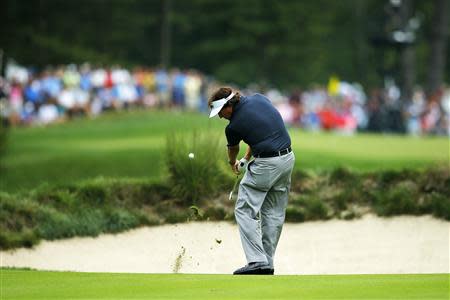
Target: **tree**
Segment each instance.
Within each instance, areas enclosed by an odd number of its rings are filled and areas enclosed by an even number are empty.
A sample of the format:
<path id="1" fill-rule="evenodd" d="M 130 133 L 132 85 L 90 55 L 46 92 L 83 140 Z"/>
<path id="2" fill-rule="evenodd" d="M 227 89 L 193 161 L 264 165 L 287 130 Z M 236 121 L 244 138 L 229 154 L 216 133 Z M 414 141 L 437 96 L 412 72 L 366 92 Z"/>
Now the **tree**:
<path id="1" fill-rule="evenodd" d="M 446 60 L 447 46 L 449 30 L 448 32 L 449 24 L 449 0 L 434 0 L 434 10 L 430 38 L 430 51 L 428 67 L 428 73 L 426 89 L 427 96 L 429 96 L 438 90 L 442 85 L 444 79 L 444 75 Z"/>

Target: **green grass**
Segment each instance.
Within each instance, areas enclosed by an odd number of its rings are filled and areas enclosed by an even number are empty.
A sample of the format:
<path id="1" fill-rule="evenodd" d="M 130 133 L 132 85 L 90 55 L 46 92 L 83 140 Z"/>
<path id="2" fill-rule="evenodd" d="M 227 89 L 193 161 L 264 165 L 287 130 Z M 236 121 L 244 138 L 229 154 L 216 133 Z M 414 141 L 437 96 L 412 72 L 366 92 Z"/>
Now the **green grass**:
<path id="1" fill-rule="evenodd" d="M 167 175 L 163 164 L 166 137 L 174 132 L 190 134 L 195 130 L 201 132 L 208 129 L 221 135 L 225 153 L 224 127 L 228 121 L 217 119 L 209 119 L 207 116 L 193 113 L 146 112 L 110 113 L 93 120 L 85 119 L 46 127 L 14 128 L 9 132 L 7 149 L 0 166 L 0 191 L 16 191 L 35 187 L 43 183 L 58 184 L 70 183 L 99 176 L 161 179 Z M 449 164 L 449 139 L 444 137 L 434 137 L 418 138 L 403 136 L 390 136 L 359 134 L 351 137 L 324 133 L 310 133 L 295 129 L 290 129 L 294 149 L 297 157 L 296 168 L 301 169 L 325 170 L 343 166 L 359 171 L 370 171 L 383 169 L 419 168 L 433 164 Z"/>
<path id="2" fill-rule="evenodd" d="M 1 269 L 1 299 L 56 299 L 60 300 L 67 299 L 193 299 L 197 300 L 206 299 L 345 299 L 449 299 L 449 274 L 409 275 L 344 275 L 322 276 L 250 276 L 238 277 L 230 275 L 198 275 L 176 274 L 117 274 L 54 272 Z"/>
<path id="3" fill-rule="evenodd" d="M 215 178 L 221 172 L 219 167 L 209 167 L 216 164 L 217 157 L 212 156 L 211 161 L 200 159 L 196 161 L 179 159 L 172 166 L 179 171 L 172 170 L 170 181 L 166 182 L 122 178 L 114 180 L 100 177 L 73 184 L 57 186 L 43 185 L 26 193 L 14 193 L 0 192 L 0 249 L 35 246 L 41 239 L 50 240 L 80 236 L 96 236 L 102 233 L 114 233 L 145 225 L 158 225 L 198 220 L 225 221 L 234 220 L 234 202 L 225 200 L 234 179 L 228 180 L 225 175 Z M 286 217 L 287 222 L 300 222 L 317 220 L 358 218 L 369 212 L 381 216 L 392 216 L 405 214 L 414 215 L 428 214 L 450 221 L 450 168 L 432 168 L 425 170 L 382 171 L 362 173 L 353 172 L 347 169 L 339 168 L 331 171 L 318 173 L 295 171 L 292 177 L 292 186 Z M 197 152 L 198 156 L 207 157 L 210 148 L 207 144 L 201 143 Z M 177 155 L 184 157 L 187 148 Z"/>

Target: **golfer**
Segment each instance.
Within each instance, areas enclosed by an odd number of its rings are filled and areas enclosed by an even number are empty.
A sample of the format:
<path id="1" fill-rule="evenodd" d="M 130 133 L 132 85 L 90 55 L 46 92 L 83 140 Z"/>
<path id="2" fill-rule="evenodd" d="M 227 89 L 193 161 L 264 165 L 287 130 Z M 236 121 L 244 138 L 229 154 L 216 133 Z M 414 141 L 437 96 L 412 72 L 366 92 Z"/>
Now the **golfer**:
<path id="1" fill-rule="evenodd" d="M 250 161 L 246 167 L 246 172 L 240 183 L 237 200 L 235 206 L 235 216 L 239 229 L 242 244 L 248 264 L 233 273 L 237 275 L 250 274 L 274 274 L 274 256 L 283 226 L 295 157 L 291 149 L 291 140 L 282 119 L 280 114 L 266 97 L 260 94 L 255 94 L 251 96 L 243 96 L 227 87 L 221 87 L 211 96 L 208 103 L 211 109 L 210 118 L 216 116 L 230 120 L 225 130 L 228 145 L 228 158 L 232 171 L 236 174 L 240 173 L 240 162 Z M 249 145 L 242 160 L 237 160 L 241 141 Z M 249 160 L 253 156 L 255 160 Z"/>

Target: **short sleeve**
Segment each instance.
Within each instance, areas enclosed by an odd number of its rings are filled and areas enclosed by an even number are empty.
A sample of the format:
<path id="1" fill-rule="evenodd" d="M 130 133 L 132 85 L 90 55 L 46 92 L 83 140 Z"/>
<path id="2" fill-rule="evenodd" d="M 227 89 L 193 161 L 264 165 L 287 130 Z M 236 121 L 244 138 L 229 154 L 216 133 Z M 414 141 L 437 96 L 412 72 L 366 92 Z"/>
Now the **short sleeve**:
<path id="1" fill-rule="evenodd" d="M 242 139 L 239 134 L 235 131 L 228 125 L 225 129 L 225 133 L 227 140 L 227 146 L 230 147 L 238 145 Z"/>

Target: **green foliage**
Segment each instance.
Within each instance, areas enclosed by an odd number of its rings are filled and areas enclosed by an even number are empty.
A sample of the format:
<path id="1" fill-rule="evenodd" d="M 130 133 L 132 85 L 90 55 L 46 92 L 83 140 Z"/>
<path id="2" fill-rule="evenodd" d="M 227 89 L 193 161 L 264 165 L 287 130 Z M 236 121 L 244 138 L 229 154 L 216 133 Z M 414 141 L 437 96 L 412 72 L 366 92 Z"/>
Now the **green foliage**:
<path id="1" fill-rule="evenodd" d="M 293 86 L 305 87 L 313 83 L 325 83 L 331 74 L 336 74 L 349 81 L 359 81 L 366 85 L 382 85 L 385 70 L 395 71 L 398 55 L 396 47 L 373 42 L 375 38 L 385 36 L 386 2 L 377 0 L 303 1 L 217 0 L 213 1 L 192 0 L 188 1 L 172 1 L 168 15 L 171 39 L 171 65 L 183 68 L 197 68 L 222 80 L 244 85 L 253 82 L 289 88 Z M 18 61 L 31 65 L 45 66 L 71 62 L 82 63 L 86 61 L 96 64 L 108 64 L 119 63 L 128 65 L 143 64 L 153 66 L 160 64 L 162 23 L 164 18 L 163 7 L 166 1 L 135 1 L 111 0 L 107 2 L 81 0 L 76 2 L 55 0 L 31 1 L 4 0 L 0 15 L 0 28 L 8 28 L 8 34 L 0 34 L 0 42 L 7 55 L 13 55 Z M 434 3 L 429 1 L 415 1 L 414 8 L 422 22 L 415 44 L 417 51 L 416 63 L 419 82 L 425 82 L 430 45 L 428 33 L 432 32 Z M 450 64 L 446 64 L 446 78 L 450 75 Z"/>
<path id="2" fill-rule="evenodd" d="M 306 221 L 323 220 L 328 219 L 328 209 L 325 204 L 325 202 L 317 198 L 313 194 L 312 196 L 308 195 L 309 196 L 301 196 L 295 200 L 292 201 L 292 205 L 287 209 L 286 213 L 286 217 L 287 221 Z"/>
<path id="3" fill-rule="evenodd" d="M 442 218 L 448 221 L 450 221 L 450 198 L 446 196 L 434 192 L 430 194 L 431 202 L 431 208 L 433 215 L 439 218 Z"/>
<path id="4" fill-rule="evenodd" d="M 114 180 L 98 178 L 89 182 L 71 186 L 53 186 L 44 185 L 39 188 L 28 193 L 20 193 L 14 194 L 0 193 L 0 248 L 5 249 L 19 247 L 30 247 L 38 243 L 40 239 L 52 240 L 77 236 L 95 236 L 107 232 L 114 233 L 144 225 L 154 225 L 165 221 L 162 217 L 155 216 L 150 208 L 145 210 L 149 205 L 154 205 L 156 201 L 163 199 L 168 195 L 167 188 L 158 183 L 134 180 Z"/>
<path id="5" fill-rule="evenodd" d="M 286 210 L 286 215 L 285 220 L 288 222 L 304 222 L 305 220 L 305 215 L 304 210 L 298 207 L 292 205 L 288 205 L 287 209 Z"/>
<path id="6" fill-rule="evenodd" d="M 196 205 L 188 204 L 186 199 L 194 199 L 174 196 L 171 184 L 134 179 L 111 179 L 101 177 L 71 185 L 44 185 L 29 192 L 11 194 L 0 191 L 0 248 L 5 249 L 20 247 L 31 247 L 43 239 L 51 240 L 76 236 L 94 236 L 108 232 L 119 232 L 139 226 L 192 221 L 217 220 L 233 220 L 234 203 L 227 199 L 230 183 L 225 186 L 218 185 L 213 194 L 204 194 Z M 383 216 L 390 216 L 406 214 L 418 215 L 429 214 L 450 221 L 450 184 L 450 170 L 446 168 L 431 168 L 419 172 L 405 171 L 387 176 L 385 172 L 375 173 L 359 173 L 349 170 L 338 169 L 330 172 L 294 172 L 291 197 L 286 211 L 286 222 L 300 222 L 333 218 L 350 219 L 356 218 L 370 212 Z"/>
<path id="7" fill-rule="evenodd" d="M 415 198 L 417 195 L 406 185 L 399 184 L 394 186 L 386 191 L 380 190 L 378 193 L 376 201 L 375 210 L 378 214 L 384 216 L 388 216 L 404 214 L 417 214 L 419 209 Z"/>
<path id="8" fill-rule="evenodd" d="M 329 179 L 331 183 L 342 183 L 347 184 L 351 183 L 356 184 L 356 182 L 355 181 L 359 179 L 357 175 L 352 172 L 349 168 L 339 167 L 330 172 L 330 174 Z"/>
<path id="9" fill-rule="evenodd" d="M 224 153 L 223 149 L 221 149 L 218 136 L 209 132 L 201 134 L 194 132 L 189 140 L 184 136 L 173 134 L 167 136 L 166 155 L 166 163 L 169 176 L 169 180 L 173 195 L 183 201 L 186 205 L 195 204 L 201 199 L 205 197 L 214 197 L 220 189 L 226 176 L 222 171 L 219 164 Z M 194 158 L 188 158 L 190 153 L 194 153 Z"/>
<path id="10" fill-rule="evenodd" d="M 450 178 L 450 169 L 443 167 L 433 167 L 421 171 L 417 170 L 404 169 L 398 171 L 394 170 L 366 173 L 359 173 L 346 169 L 338 168 L 328 173 L 325 172 L 319 175 L 302 176 L 294 173 L 293 178 L 301 181 L 293 182 L 292 189 L 294 193 L 301 196 L 292 200 L 288 210 L 287 220 L 305 220 L 317 218 L 322 219 L 331 216 L 338 218 L 351 219 L 362 215 L 368 212 L 373 212 L 381 216 L 390 216 L 406 214 L 418 215 L 429 214 L 448 220 L 450 215 L 450 187 L 448 183 Z M 322 202 L 320 206 L 316 201 Z"/>

